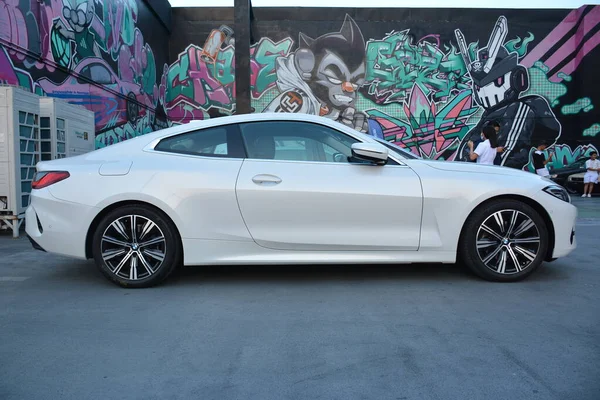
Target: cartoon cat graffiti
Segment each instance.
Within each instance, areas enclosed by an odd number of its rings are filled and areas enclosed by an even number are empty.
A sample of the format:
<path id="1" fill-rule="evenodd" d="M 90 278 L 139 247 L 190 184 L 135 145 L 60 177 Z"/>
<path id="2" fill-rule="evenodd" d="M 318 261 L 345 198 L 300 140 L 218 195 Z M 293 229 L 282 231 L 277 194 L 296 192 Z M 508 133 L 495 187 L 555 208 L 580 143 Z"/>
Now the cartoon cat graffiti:
<path id="1" fill-rule="evenodd" d="M 273 100 L 264 111 L 269 112 L 282 112 L 305 113 L 319 115 L 336 120 L 363 132 L 368 130 L 367 118 L 366 114 L 356 109 L 355 104 L 358 90 L 365 82 L 366 63 L 365 42 L 359 27 L 351 17 L 347 15 L 339 32 L 326 34 L 314 39 L 300 33 L 298 50 L 288 56 L 277 58 L 277 86 L 282 93 Z"/>
<path id="2" fill-rule="evenodd" d="M 555 142 L 561 135 L 561 126 L 546 99 L 538 95 L 520 96 L 529 86 L 529 77 L 527 69 L 518 63 L 518 56 L 516 52 L 509 53 L 504 44 L 508 31 L 507 19 L 502 15 L 497 21 L 486 47 L 473 50 L 473 56 L 464 36 L 459 29 L 454 30 L 459 48 L 472 81 L 474 101 L 484 109 L 480 120 L 464 138 L 457 153 L 456 160 L 468 161 L 467 141 L 472 140 L 477 141 L 483 126 L 493 121 L 498 121 L 501 126 L 498 136 L 499 145 L 504 147 L 501 165 L 521 169 L 528 163 L 529 149 L 538 145 L 541 140 Z"/>

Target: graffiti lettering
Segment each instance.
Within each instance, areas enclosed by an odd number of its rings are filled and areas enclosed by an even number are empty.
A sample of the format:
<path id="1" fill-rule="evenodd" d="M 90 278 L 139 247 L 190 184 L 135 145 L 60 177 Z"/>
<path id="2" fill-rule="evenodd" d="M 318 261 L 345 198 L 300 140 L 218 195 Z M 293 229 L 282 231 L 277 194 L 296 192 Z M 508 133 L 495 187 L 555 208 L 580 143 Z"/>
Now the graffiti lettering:
<path id="1" fill-rule="evenodd" d="M 223 72 L 220 76 L 228 83 L 224 85 L 218 79 L 219 71 L 226 71 L 225 65 L 219 62 L 217 67 L 213 67 L 201 58 L 202 48 L 190 44 L 186 50 L 179 55 L 178 60 L 165 70 L 162 85 L 166 85 L 159 91 L 164 95 L 163 102 L 168 118 L 172 121 L 178 123 L 186 122 L 192 119 L 203 119 L 208 116 L 207 111 L 211 108 L 215 108 L 230 112 L 234 110 L 235 104 L 233 97 L 233 81 Z M 218 60 L 232 61 L 233 57 L 224 56 Z M 217 72 L 215 77 L 215 68 Z"/>
<path id="2" fill-rule="evenodd" d="M 155 130 L 160 127 L 166 127 L 166 125 L 158 125 L 153 123 L 152 119 L 148 114 L 136 122 L 135 124 L 127 123 L 116 128 L 110 129 L 96 135 L 95 142 L 96 149 L 101 148 L 154 131 Z"/>
<path id="3" fill-rule="evenodd" d="M 598 152 L 598 149 L 592 145 L 582 145 L 578 146 L 574 149 L 567 145 L 559 144 L 546 149 L 543 152 L 547 160 L 553 151 L 555 154 L 552 161 L 547 164 L 552 169 L 558 169 L 569 165 L 583 157 L 589 157 L 591 152 Z M 529 154 L 529 162 L 523 169 L 531 172 L 535 172 L 532 159 L 532 156 L 536 149 L 532 148 Z"/>
<path id="4" fill-rule="evenodd" d="M 447 98 L 452 93 L 467 89 L 469 82 L 463 60 L 453 45 L 444 52 L 439 47 L 439 39 L 435 44 L 428 41 L 427 37 L 413 44 L 413 37 L 407 29 L 403 31 L 391 33 L 382 40 L 372 40 L 367 43 L 367 71 L 366 80 L 371 83 L 368 87 L 367 95 L 377 103 L 401 102 L 408 98 L 408 92 L 416 83 L 431 92 L 435 101 Z"/>
<path id="5" fill-rule="evenodd" d="M 281 56 L 287 56 L 294 41 L 288 38 L 276 43 L 272 42 L 269 38 L 262 38 L 251 50 L 252 57 L 251 64 L 251 81 L 252 97 L 259 98 L 264 92 L 275 84 L 277 77 L 275 70 L 275 63 L 277 58 Z"/>
<path id="6" fill-rule="evenodd" d="M 235 83 L 235 67 L 234 56 L 235 52 L 233 47 L 230 46 L 223 50 L 219 52 L 217 58 L 216 62 L 214 66 L 213 74 L 220 83 L 225 86 Z"/>

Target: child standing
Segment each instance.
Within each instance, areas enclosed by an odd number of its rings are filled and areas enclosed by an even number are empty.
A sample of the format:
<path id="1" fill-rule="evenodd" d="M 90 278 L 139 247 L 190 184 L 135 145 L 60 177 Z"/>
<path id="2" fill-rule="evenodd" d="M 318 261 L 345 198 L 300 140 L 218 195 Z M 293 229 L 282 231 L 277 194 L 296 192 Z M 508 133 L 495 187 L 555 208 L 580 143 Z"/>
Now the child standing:
<path id="1" fill-rule="evenodd" d="M 587 171 L 584 176 L 584 192 L 582 197 L 590 197 L 594 187 L 594 184 L 598 183 L 599 174 L 600 168 L 600 160 L 597 159 L 597 152 L 593 151 L 595 152 L 590 153 L 590 159 L 586 161 L 586 169 Z"/>
<path id="2" fill-rule="evenodd" d="M 537 148 L 537 149 L 532 156 L 533 163 L 536 174 L 542 176 L 547 177 L 550 175 L 549 171 L 547 167 L 547 163 L 552 161 L 553 154 L 550 154 L 550 157 L 547 159 L 545 158 L 544 151 L 547 147 L 547 142 L 542 142 Z"/>

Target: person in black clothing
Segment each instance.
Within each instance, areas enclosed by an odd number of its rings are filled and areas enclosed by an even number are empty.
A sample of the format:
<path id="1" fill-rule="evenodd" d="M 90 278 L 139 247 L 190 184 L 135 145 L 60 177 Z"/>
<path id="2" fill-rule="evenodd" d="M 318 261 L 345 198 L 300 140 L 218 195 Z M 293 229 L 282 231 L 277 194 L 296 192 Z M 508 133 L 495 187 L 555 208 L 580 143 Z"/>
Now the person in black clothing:
<path id="1" fill-rule="evenodd" d="M 553 153 L 547 160 L 543 152 L 547 147 L 547 142 L 541 142 L 537 149 L 532 156 L 533 163 L 536 174 L 546 177 L 550 175 L 549 171 L 546 166 L 548 162 L 552 161 Z"/>
<path id="2" fill-rule="evenodd" d="M 501 165 L 502 161 L 502 158 L 501 153 L 503 150 L 503 148 L 501 148 L 499 149 L 494 161 L 494 165 Z M 499 132 L 501 127 L 500 123 L 496 120 L 494 120 L 491 124 L 491 126 L 495 129 L 497 136 Z"/>
<path id="3" fill-rule="evenodd" d="M 553 143 L 561 136 L 562 127 L 547 100 L 542 95 L 528 93 L 530 86 L 528 69 L 521 64 L 518 52 L 506 47 L 505 40 L 508 33 L 508 19 L 500 15 L 493 29 L 487 45 L 474 51 L 462 32 L 456 28 L 455 34 L 459 49 L 471 81 L 473 101 L 483 109 L 479 122 L 464 136 L 455 156 L 455 161 L 468 161 L 470 156 L 468 142 L 476 140 L 485 125 L 496 120 L 501 123 L 498 139 L 499 146 L 503 148 L 501 166 L 522 169 L 529 161 L 531 147 L 541 140 L 547 140 Z"/>

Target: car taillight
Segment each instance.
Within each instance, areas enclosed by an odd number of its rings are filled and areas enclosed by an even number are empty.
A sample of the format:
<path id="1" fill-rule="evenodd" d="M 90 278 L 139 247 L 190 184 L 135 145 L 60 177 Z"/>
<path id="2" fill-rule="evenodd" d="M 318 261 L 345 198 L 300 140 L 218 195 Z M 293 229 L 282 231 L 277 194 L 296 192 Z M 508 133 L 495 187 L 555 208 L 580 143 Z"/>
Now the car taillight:
<path id="1" fill-rule="evenodd" d="M 66 179 L 70 176 L 69 172 L 63 171 L 46 171 L 42 172 L 38 172 L 36 173 L 32 182 L 32 189 L 41 189 L 49 186 L 65 179 Z"/>

